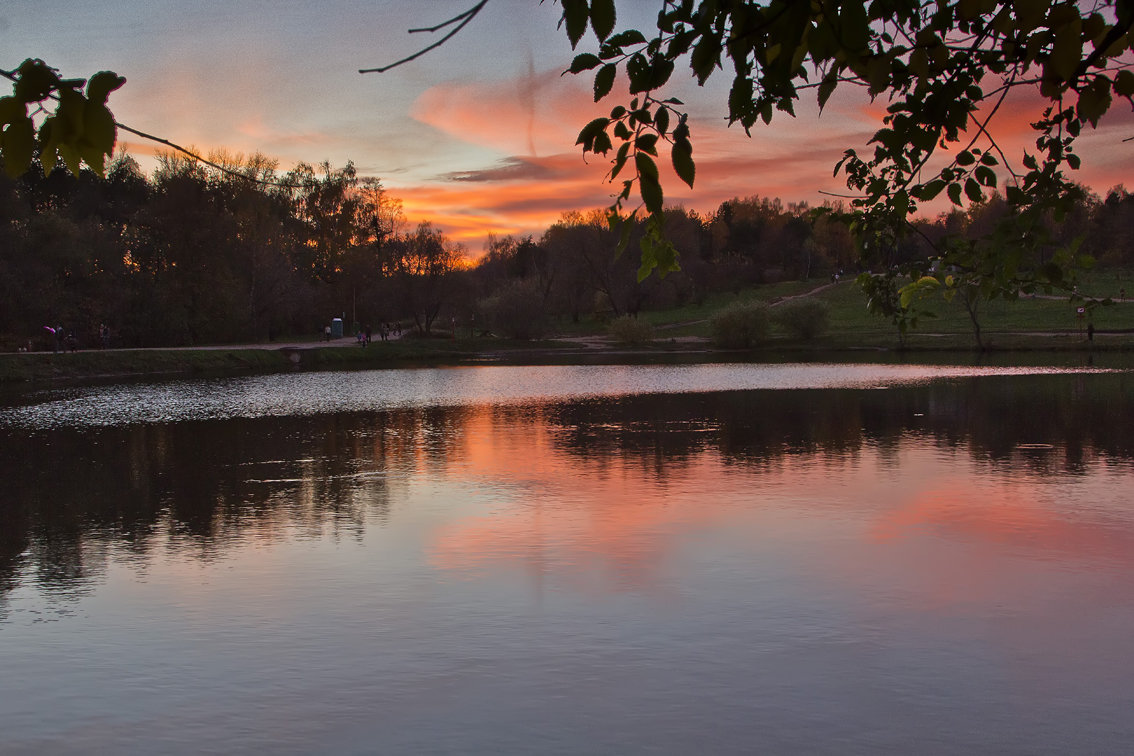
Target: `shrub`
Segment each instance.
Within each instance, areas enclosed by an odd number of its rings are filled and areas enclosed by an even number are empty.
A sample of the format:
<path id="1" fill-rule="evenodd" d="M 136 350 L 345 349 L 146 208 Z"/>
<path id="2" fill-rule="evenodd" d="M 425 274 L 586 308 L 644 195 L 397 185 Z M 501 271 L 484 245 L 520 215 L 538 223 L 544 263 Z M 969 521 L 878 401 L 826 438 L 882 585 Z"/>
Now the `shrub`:
<path id="1" fill-rule="evenodd" d="M 718 346 L 725 348 L 749 348 L 767 338 L 769 327 L 768 306 L 761 302 L 752 301 L 735 303 L 714 314 L 710 320 L 710 326 L 713 342 Z"/>
<path id="2" fill-rule="evenodd" d="M 829 308 L 826 303 L 820 300 L 808 297 L 790 300 L 775 308 L 773 314 L 773 319 L 792 339 L 810 340 L 825 332 L 829 323 Z"/>
<path id="3" fill-rule="evenodd" d="M 612 321 L 608 328 L 609 335 L 619 343 L 625 345 L 639 345 L 649 343 L 654 337 L 652 325 L 635 317 L 624 315 Z"/>
<path id="4" fill-rule="evenodd" d="M 521 280 L 507 283 L 493 296 L 481 301 L 480 308 L 494 332 L 510 338 L 526 340 L 538 338 L 544 335 L 548 326 L 548 317 L 541 292 L 536 281 Z"/>

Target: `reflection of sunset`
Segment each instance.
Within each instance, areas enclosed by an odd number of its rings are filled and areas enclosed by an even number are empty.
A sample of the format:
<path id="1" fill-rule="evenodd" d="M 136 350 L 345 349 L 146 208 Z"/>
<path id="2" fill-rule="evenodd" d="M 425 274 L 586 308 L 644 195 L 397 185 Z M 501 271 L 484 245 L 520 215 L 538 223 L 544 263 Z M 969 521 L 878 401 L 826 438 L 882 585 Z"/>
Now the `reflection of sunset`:
<path id="1" fill-rule="evenodd" d="M 490 409 L 483 409 L 467 424 L 464 435 L 468 442 L 462 450 L 464 465 L 488 484 L 510 494 L 497 512 L 452 521 L 441 529 L 430 548 L 433 561 L 444 569 L 464 571 L 495 562 L 521 562 L 536 571 L 544 570 L 544 562 L 554 562 L 557 570 L 588 571 L 596 558 L 621 581 L 640 588 L 648 586 L 669 545 L 664 533 L 676 523 L 691 525 L 717 516 L 711 509 L 698 509 L 682 498 L 667 495 L 667 479 L 663 476 L 651 481 L 639 461 L 621 456 L 584 461 L 570 456 L 556 444 L 554 431 L 542 422 L 502 425 Z M 714 466 L 697 464 L 677 471 L 681 484 Z"/>
<path id="2" fill-rule="evenodd" d="M 1064 501 L 1070 485 L 1037 487 L 1033 479 L 1008 479 L 957 457 L 951 462 L 969 467 L 967 474 L 942 474 L 942 464 L 950 464 L 940 451 L 911 442 L 898 455 L 863 447 L 852 464 L 843 454 L 782 455 L 753 466 L 730 464 L 710 447 L 654 468 L 646 454 L 615 450 L 578 457 L 561 446 L 555 430 L 538 421 L 519 423 L 484 408 L 470 417 L 459 454 L 462 464 L 499 495 L 489 511 L 454 519 L 440 527 L 428 546 L 432 562 L 446 571 L 476 574 L 483 570 L 516 570 L 536 577 L 551 574 L 574 583 L 596 570 L 614 576 L 606 583 L 650 591 L 663 587 L 665 571 L 674 568 L 688 539 L 734 538 L 746 533 L 751 557 L 781 546 L 780 539 L 809 541 L 837 528 L 842 545 L 802 568 L 810 572 L 823 564 L 833 570 L 823 578 L 837 582 L 872 572 L 909 549 L 947 538 L 969 556 L 943 564 L 929 547 L 921 564 L 905 572 L 905 580 L 927 606 L 939 607 L 997 600 L 1017 578 L 1002 563 L 1018 557 L 1089 565 L 1134 563 L 1134 533 L 1110 519 L 1116 514 L 1103 498 L 1084 506 Z M 1100 481 L 1099 491 L 1115 491 L 1115 481 Z M 1089 498 L 1087 489 L 1073 495 Z"/>
<path id="3" fill-rule="evenodd" d="M 972 542 L 1008 547 L 1027 553 L 1063 554 L 1094 560 L 1116 559 L 1134 564 L 1134 535 L 1118 527 L 1106 497 L 1095 498 L 1097 486 L 1039 488 L 1004 479 L 977 477 L 936 478 L 927 481 L 900 506 L 884 514 L 873 528 L 873 537 L 880 542 L 933 533 Z"/>

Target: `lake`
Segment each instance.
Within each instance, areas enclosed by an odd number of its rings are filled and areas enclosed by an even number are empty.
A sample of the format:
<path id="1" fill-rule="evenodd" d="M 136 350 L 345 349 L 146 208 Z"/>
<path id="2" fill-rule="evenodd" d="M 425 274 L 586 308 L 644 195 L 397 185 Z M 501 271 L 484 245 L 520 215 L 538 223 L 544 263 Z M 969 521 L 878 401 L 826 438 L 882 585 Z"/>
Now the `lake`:
<path id="1" fill-rule="evenodd" d="M 51 389 L 6 396 L 0 406 L 0 751 L 7 753 L 895 753 L 1123 753 L 1134 740 L 1134 371 L 887 365 L 690 365 L 486 367 L 314 373 Z"/>

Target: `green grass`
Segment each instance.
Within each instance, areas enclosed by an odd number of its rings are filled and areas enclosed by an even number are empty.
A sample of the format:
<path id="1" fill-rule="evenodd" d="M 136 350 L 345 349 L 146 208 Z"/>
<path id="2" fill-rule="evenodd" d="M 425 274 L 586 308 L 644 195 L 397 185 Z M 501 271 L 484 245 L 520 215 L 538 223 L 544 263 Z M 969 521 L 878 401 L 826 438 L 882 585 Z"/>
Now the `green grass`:
<path id="1" fill-rule="evenodd" d="M 491 339 L 406 338 L 398 341 L 373 343 L 368 347 L 320 347 L 319 342 L 312 342 L 309 349 L 152 349 L 89 351 L 56 354 L 43 352 L 0 354 L 0 384 L 52 381 L 85 380 L 155 376 L 192 376 L 282 372 L 304 369 L 365 369 L 411 365 L 450 364 L 477 359 L 485 353 L 505 354 L 529 351 L 555 352 L 569 345 L 553 341 L 525 342 Z"/>
<path id="2" fill-rule="evenodd" d="M 407 338 L 393 342 L 377 342 L 368 347 L 326 347 L 314 340 L 299 350 L 255 349 L 170 350 L 152 349 L 77 352 L 72 354 L 30 353 L 0 354 L 0 384 L 171 375 L 201 375 L 279 372 L 300 369 L 364 369 L 413 365 L 458 364 L 494 359 L 510 361 L 583 360 L 574 344 L 553 340 L 526 342 L 487 338 Z M 1089 320 L 1077 318 L 1076 306 L 1065 299 L 1026 298 L 1015 301 L 982 302 L 979 317 L 986 346 L 997 350 L 1134 351 L 1134 300 L 1094 308 Z M 883 318 L 869 315 L 862 292 L 849 280 L 814 294 L 830 307 L 829 330 L 811 342 L 794 342 L 775 327 L 762 353 L 831 354 L 861 350 L 891 350 L 900 346 L 896 327 Z M 737 293 L 719 294 L 702 303 L 639 315 L 656 329 L 656 343 L 638 350 L 643 353 L 679 351 L 684 347 L 669 340 L 689 336 L 709 339 L 709 320 L 715 312 L 736 301 L 753 299 L 767 302 L 812 291 L 824 285 L 823 280 L 758 286 Z M 907 333 L 906 348 L 917 351 L 970 351 L 976 348 L 971 323 L 961 303 L 931 300 L 938 317 L 921 319 L 918 329 Z M 1128 295 L 1134 296 L 1134 282 L 1128 274 L 1090 272 L 1079 281 L 1081 293 L 1103 297 L 1128 284 Z M 607 335 L 607 322 L 589 316 L 577 324 L 564 323 L 558 331 L 565 335 Z M 1086 322 L 1094 322 L 1097 336 L 1091 345 L 1085 341 Z"/>
<path id="3" fill-rule="evenodd" d="M 1083 319 L 1078 318 L 1077 305 L 1062 299 L 1037 297 L 1012 301 L 998 300 L 981 303 L 978 315 L 985 343 L 998 348 L 1072 348 L 1084 341 L 1087 322 L 1093 322 L 1096 329 L 1096 346 L 1123 346 L 1134 349 L 1134 334 L 1116 333 L 1134 330 L 1134 301 L 1097 306 Z M 827 333 L 809 346 L 835 349 L 856 348 L 892 348 L 898 345 L 898 329 L 886 319 L 867 313 L 865 297 L 851 279 L 814 294 L 830 306 L 830 325 Z M 794 286 L 758 287 L 737 294 L 717 295 L 702 305 L 641 314 L 656 328 L 659 339 L 684 336 L 709 337 L 708 320 L 714 312 L 737 300 L 754 299 L 772 302 L 776 297 L 811 291 L 821 286 L 822 282 L 794 282 Z M 922 302 L 923 307 L 934 311 L 935 317 L 920 317 L 917 329 L 908 332 L 906 342 L 908 349 L 972 349 L 975 345 L 972 324 L 967 312 L 959 301 L 946 302 L 942 297 Z M 1115 283 L 1112 273 L 1081 281 L 1080 290 L 1083 294 L 1101 296 Z M 773 326 L 772 335 L 774 345 L 783 346 L 787 339 L 782 331 Z M 1133 281 L 1127 294 L 1134 294 Z"/>

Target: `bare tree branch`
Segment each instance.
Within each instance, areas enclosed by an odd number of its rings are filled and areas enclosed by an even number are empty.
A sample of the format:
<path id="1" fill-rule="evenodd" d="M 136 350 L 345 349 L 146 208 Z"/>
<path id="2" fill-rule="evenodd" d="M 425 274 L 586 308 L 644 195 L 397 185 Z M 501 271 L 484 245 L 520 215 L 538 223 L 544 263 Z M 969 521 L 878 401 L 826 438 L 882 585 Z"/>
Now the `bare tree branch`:
<path id="1" fill-rule="evenodd" d="M 385 66 L 367 69 L 359 69 L 359 74 L 374 73 L 382 73 L 414 60 L 428 52 L 441 46 L 458 33 L 484 8 L 489 0 L 480 0 L 476 5 L 452 18 L 432 27 L 425 27 L 410 29 L 408 33 L 435 32 L 455 23 L 458 24 L 438 41 L 421 49 L 407 57 Z"/>

